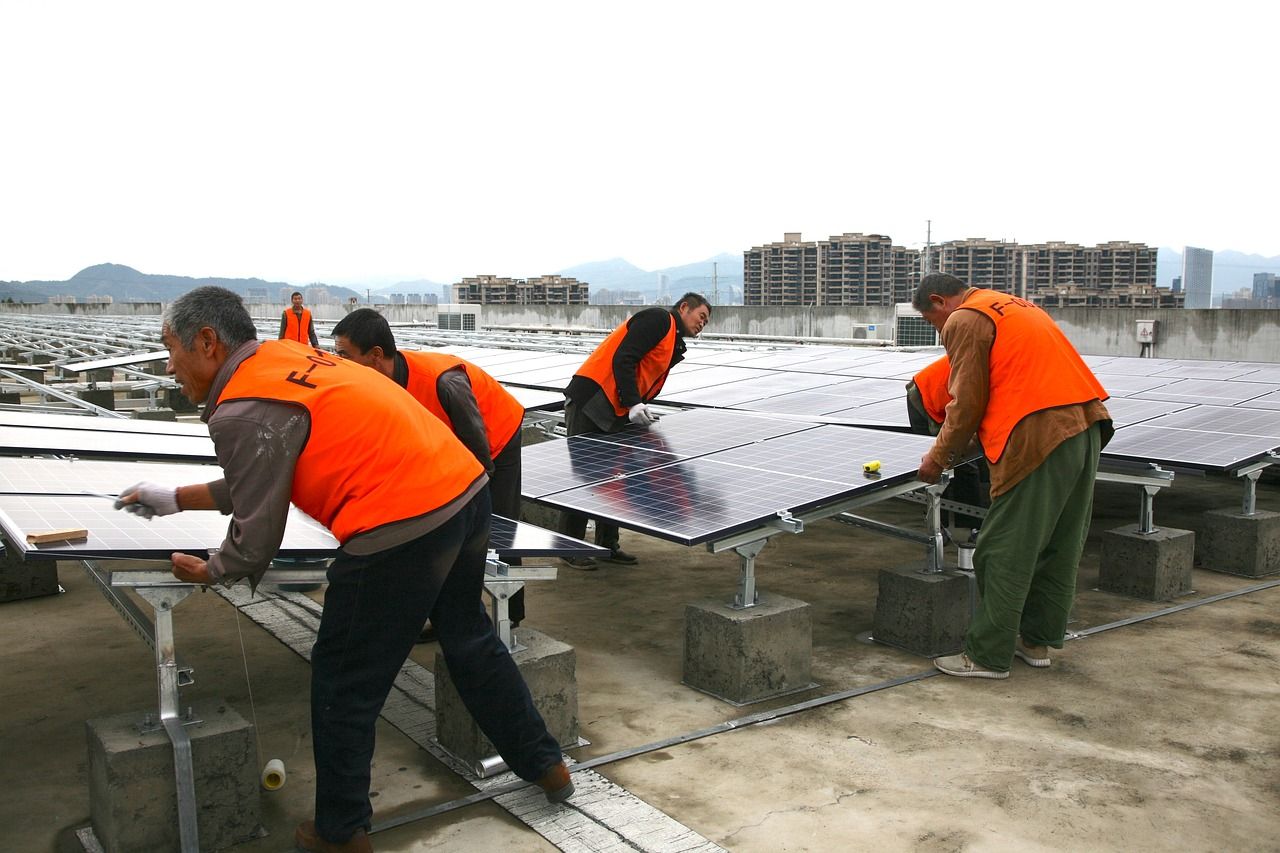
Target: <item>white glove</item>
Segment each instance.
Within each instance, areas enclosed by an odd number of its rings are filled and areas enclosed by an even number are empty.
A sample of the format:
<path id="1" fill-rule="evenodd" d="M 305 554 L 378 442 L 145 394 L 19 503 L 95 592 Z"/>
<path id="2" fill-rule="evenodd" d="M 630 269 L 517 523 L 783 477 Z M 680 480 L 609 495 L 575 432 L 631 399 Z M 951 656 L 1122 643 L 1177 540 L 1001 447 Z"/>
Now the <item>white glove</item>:
<path id="1" fill-rule="evenodd" d="M 177 500 L 177 489 L 149 482 L 140 482 L 123 491 L 113 505 L 115 509 L 121 509 L 140 516 L 148 520 L 155 516 L 171 515 L 180 511 Z M 126 503 L 123 499 L 127 496 L 135 496 L 135 501 Z"/>
<path id="2" fill-rule="evenodd" d="M 659 420 L 659 415 L 657 414 L 644 403 L 637 403 L 629 409 L 628 416 L 629 420 L 633 423 L 642 426 L 649 426 L 655 423 Z"/>

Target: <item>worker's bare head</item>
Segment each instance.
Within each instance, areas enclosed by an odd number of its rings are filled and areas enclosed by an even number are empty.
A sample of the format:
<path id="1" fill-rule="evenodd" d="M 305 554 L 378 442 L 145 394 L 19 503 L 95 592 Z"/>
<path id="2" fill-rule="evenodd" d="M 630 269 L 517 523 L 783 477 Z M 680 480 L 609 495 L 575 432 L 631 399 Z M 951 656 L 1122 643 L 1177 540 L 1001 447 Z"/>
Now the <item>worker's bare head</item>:
<path id="1" fill-rule="evenodd" d="M 336 324 L 332 332 L 335 343 L 335 351 L 339 356 L 370 367 L 379 367 L 383 362 L 393 360 L 397 350 L 394 337 L 387 320 L 372 308 L 360 308 L 351 312 Z"/>
<path id="2" fill-rule="evenodd" d="M 700 334 L 710 318 L 712 308 L 708 300 L 699 293 L 690 292 L 683 295 L 675 304 L 674 308 L 688 334 L 694 336 Z"/>
<path id="3" fill-rule="evenodd" d="M 935 273 L 924 276 L 913 295 L 912 306 L 919 311 L 924 319 L 939 330 L 962 300 L 963 294 L 970 288 L 966 283 L 954 276 L 943 273 Z"/>
<path id="4" fill-rule="evenodd" d="M 184 393 L 192 402 L 199 403 L 206 399 L 216 372 L 229 354 L 243 344 L 257 339 L 257 330 L 239 295 L 225 288 L 206 286 L 189 291 L 170 304 L 163 315 L 162 341 L 169 352 L 167 372 L 176 377 Z"/>

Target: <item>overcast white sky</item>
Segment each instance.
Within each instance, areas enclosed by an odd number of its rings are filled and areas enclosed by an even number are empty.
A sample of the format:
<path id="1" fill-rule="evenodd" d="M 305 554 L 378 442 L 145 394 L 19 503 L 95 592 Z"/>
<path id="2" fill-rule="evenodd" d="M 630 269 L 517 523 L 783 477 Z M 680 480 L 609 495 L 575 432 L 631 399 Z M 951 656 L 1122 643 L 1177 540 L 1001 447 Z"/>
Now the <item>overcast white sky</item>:
<path id="1" fill-rule="evenodd" d="M 886 234 L 902 245 L 922 245 L 928 219 L 936 242 L 966 237 L 1093 244 L 1112 239 L 1280 255 L 1277 89 L 1280 11 L 1269 3 L 1039 3 L 671 2 L 157 3 L 0 0 L 0 169 L 0 280 L 64 279 L 91 263 L 121 262 L 145 272 L 361 285 L 420 278 L 448 282 L 480 272 L 524 277 L 618 256 L 649 270 L 746 249 L 800 230 L 808 240 L 856 231 Z"/>

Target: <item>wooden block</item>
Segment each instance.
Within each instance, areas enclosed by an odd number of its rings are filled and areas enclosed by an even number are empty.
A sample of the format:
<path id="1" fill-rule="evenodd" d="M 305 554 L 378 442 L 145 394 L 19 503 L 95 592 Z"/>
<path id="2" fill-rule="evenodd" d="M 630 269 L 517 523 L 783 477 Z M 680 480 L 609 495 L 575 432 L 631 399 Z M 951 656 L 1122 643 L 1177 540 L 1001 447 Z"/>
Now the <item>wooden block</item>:
<path id="1" fill-rule="evenodd" d="M 57 530 L 27 533 L 26 539 L 29 544 L 41 544 L 58 541 L 72 541 L 88 539 L 88 530 L 83 528 L 67 528 Z"/>

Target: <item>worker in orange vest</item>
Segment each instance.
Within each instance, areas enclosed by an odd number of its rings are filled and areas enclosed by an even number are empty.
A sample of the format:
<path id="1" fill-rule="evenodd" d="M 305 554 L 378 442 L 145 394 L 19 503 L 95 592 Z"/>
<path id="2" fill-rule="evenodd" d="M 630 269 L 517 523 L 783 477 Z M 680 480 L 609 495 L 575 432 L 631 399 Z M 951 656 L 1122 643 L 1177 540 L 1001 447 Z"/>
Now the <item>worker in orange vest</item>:
<path id="1" fill-rule="evenodd" d="M 937 482 L 943 470 L 956 464 L 977 433 L 990 469 L 992 502 L 974 556 L 980 600 L 960 654 L 937 658 L 934 665 L 946 675 L 1006 679 L 1014 656 L 1037 668 L 1051 665 L 1049 648 L 1061 648 L 1074 597 L 1078 565 L 1090 523 L 1093 491 L 1100 451 L 1113 434 L 1105 390 L 1049 315 L 1034 304 L 1008 294 L 969 286 L 949 274 L 930 274 L 923 279 L 914 294 L 913 307 L 940 332 L 950 362 L 949 401 L 935 444 L 922 459 L 917 476 L 925 482 Z"/>
<path id="2" fill-rule="evenodd" d="M 378 715 L 424 621 L 430 616 L 439 632 L 442 651 L 466 707 L 509 766 L 522 778 L 537 783 L 554 803 L 574 793 L 559 747 L 533 704 L 524 681 L 480 604 L 491 514 L 486 472 L 448 429 L 395 384 L 361 367 L 293 341 L 257 342 L 255 326 L 238 295 L 219 287 L 200 287 L 176 299 L 165 312 L 161 338 L 169 353 L 168 369 L 192 402 L 209 401 L 204 413 L 225 479 L 177 488 L 142 482 L 123 491 L 115 506 L 148 518 L 184 510 L 217 509 L 232 516 L 227 539 L 205 560 L 183 552 L 170 555 L 174 576 L 190 584 L 230 583 L 239 578 L 261 579 L 281 543 L 291 501 L 333 533 L 341 547 L 328 572 L 328 587 L 311 660 L 311 721 L 316 774 L 315 816 L 297 827 L 294 841 L 299 850 L 369 851 L 371 765 Z"/>
<path id="3" fill-rule="evenodd" d="M 312 313 L 303 304 L 303 296 L 299 291 L 291 294 L 291 306 L 282 313 L 278 339 L 296 341 L 300 343 L 310 343 L 312 347 L 319 348 L 318 340 L 314 327 Z"/>
<path id="4" fill-rule="evenodd" d="M 477 366 L 448 353 L 399 350 L 387 319 L 371 308 L 359 308 L 345 316 L 332 330 L 336 355 L 374 369 L 408 391 L 422 405 L 450 428 L 489 473 L 493 513 L 518 521 L 521 510 L 521 430 L 525 408 L 489 374 Z M 509 617 L 514 628 L 525 618 L 525 599 L 523 587 L 509 599 Z M 420 638 L 423 642 L 434 639 L 434 631 L 427 627 Z M 519 556 L 507 560 L 512 565 L 521 565 Z"/>
<path id="5" fill-rule="evenodd" d="M 616 433 L 630 424 L 647 428 L 659 419 L 649 405 L 660 392 L 671 369 L 684 358 L 685 337 L 699 335 L 710 318 L 711 306 L 701 294 L 686 293 L 669 309 L 657 306 L 645 308 L 633 315 L 602 341 L 578 370 L 566 389 L 565 424 L 568 436 L 592 432 Z M 595 543 L 611 551 L 604 559 L 620 564 L 632 565 L 638 562 L 635 556 L 621 549 L 618 526 L 596 519 Z M 578 539 L 585 535 L 587 515 L 565 512 L 562 517 L 560 532 Z M 594 570 L 598 565 L 593 557 L 566 559 L 568 565 L 585 570 Z"/>

